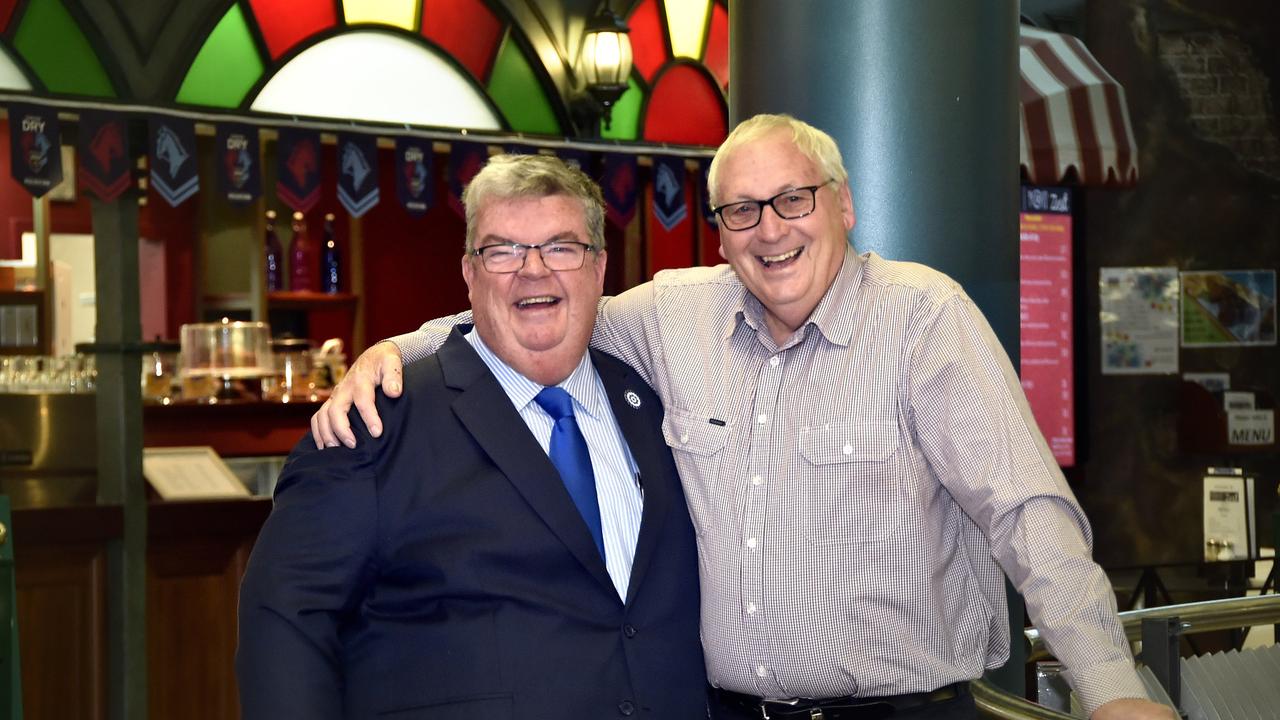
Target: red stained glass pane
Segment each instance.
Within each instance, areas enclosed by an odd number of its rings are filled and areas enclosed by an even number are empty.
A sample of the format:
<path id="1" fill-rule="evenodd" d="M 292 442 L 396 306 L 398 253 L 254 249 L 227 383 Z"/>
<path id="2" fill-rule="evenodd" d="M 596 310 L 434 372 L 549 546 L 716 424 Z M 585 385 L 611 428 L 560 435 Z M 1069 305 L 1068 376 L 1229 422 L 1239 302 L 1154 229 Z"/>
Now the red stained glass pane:
<path id="1" fill-rule="evenodd" d="M 423 0 L 422 21 L 422 35 L 439 45 L 470 71 L 481 84 L 487 83 L 504 26 L 482 0 Z"/>
<path id="2" fill-rule="evenodd" d="M 629 36 L 632 45 L 634 69 L 648 82 L 652 82 L 654 75 L 669 59 L 657 0 L 644 0 L 627 19 L 627 23 L 631 30 Z"/>
<path id="3" fill-rule="evenodd" d="M 18 0 L 0 0 L 0 32 L 6 31 L 14 10 L 17 4 Z"/>
<path id="4" fill-rule="evenodd" d="M 716 76 L 722 88 L 727 88 L 729 80 L 729 40 L 728 17 L 727 11 L 724 6 L 718 3 L 713 3 L 712 17 L 703 63 L 712 74 Z"/>
<path id="5" fill-rule="evenodd" d="M 723 95 L 710 76 L 701 69 L 689 64 L 669 65 L 658 77 L 645 110 L 642 135 L 646 141 L 715 146 L 722 142 L 727 133 L 727 113 Z"/>
<path id="6" fill-rule="evenodd" d="M 328 0 L 250 0 L 250 4 L 272 59 L 278 59 L 298 43 L 315 34 L 331 28 L 337 22 L 335 4 Z"/>

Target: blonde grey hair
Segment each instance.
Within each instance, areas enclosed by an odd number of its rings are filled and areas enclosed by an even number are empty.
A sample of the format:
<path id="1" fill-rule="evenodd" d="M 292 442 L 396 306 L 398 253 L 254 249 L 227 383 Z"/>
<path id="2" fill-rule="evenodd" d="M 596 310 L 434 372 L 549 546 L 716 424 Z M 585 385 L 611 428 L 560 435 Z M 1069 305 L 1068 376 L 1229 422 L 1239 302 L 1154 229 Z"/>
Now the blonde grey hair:
<path id="1" fill-rule="evenodd" d="M 533 198 L 563 195 L 578 199 L 582 202 L 589 244 L 596 249 L 604 249 L 604 203 L 600 187 L 585 173 L 555 157 L 544 155 L 515 155 L 501 154 L 493 156 L 468 184 L 463 194 L 466 226 L 465 253 L 471 253 L 474 249 L 478 213 L 484 204 L 492 199 Z"/>
<path id="2" fill-rule="evenodd" d="M 757 140 L 777 130 L 789 130 L 796 148 L 819 168 L 824 177 L 812 179 L 816 182 L 834 179 L 842 183 L 847 182 L 848 177 L 838 145 L 829 134 L 789 115 L 783 114 L 758 114 L 738 124 L 716 151 L 708 171 L 708 195 L 714 207 L 723 202 L 719 195 L 720 183 L 719 172 L 724 159 L 738 147 Z"/>

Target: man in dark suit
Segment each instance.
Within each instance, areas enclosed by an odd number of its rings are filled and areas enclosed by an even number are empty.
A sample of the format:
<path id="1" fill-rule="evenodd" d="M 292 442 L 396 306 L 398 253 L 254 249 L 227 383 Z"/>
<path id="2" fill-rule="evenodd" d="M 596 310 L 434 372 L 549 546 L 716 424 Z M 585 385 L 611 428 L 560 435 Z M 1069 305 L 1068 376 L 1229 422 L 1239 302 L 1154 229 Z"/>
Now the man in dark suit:
<path id="1" fill-rule="evenodd" d="M 603 205 L 598 188 L 582 173 L 546 156 L 498 156 L 480 172 L 466 190 L 467 242 L 462 266 L 474 312 L 474 330 L 457 330 L 437 355 L 407 366 L 400 399 L 377 398 L 388 431 L 374 439 L 353 412 L 358 447 L 317 450 L 309 437 L 296 446 L 277 486 L 274 508 L 253 552 L 241 591 L 238 675 L 246 720 L 296 718 L 616 718 L 693 719 L 706 717 L 705 671 L 698 633 L 699 596 L 694 535 L 676 470 L 661 430 L 662 404 L 642 379 L 618 359 L 587 349 L 604 278 Z"/>

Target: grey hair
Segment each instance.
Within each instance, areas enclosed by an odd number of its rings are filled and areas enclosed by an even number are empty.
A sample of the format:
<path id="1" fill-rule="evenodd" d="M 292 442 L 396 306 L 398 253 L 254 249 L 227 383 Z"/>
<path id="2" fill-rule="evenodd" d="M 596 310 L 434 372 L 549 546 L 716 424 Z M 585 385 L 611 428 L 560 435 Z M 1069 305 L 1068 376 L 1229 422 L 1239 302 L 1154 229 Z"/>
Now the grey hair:
<path id="1" fill-rule="evenodd" d="M 596 249 L 604 249 L 604 204 L 601 189 L 587 174 L 553 156 L 533 154 L 527 155 L 500 154 L 492 156 L 466 187 L 462 198 L 465 209 L 466 234 L 464 251 L 469 254 L 474 250 L 477 219 L 480 208 L 490 199 L 535 198 L 563 195 L 581 200 L 590 245 Z"/>
<path id="2" fill-rule="evenodd" d="M 724 159 L 735 149 L 765 136 L 777 130 L 789 130 L 796 148 L 822 171 L 823 177 L 819 180 L 835 179 L 842 184 L 847 182 L 848 177 L 839 148 L 833 138 L 825 132 L 789 115 L 783 114 L 758 114 L 738 124 L 718 148 L 709 167 L 708 176 L 708 195 L 713 206 L 720 204 L 719 187 L 719 172 Z"/>

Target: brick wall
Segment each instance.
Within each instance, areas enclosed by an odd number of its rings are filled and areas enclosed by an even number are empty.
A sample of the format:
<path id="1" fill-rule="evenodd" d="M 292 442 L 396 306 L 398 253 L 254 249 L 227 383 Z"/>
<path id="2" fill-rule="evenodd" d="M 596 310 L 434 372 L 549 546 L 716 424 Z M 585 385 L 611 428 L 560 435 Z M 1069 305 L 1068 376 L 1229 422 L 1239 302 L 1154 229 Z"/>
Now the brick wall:
<path id="1" fill-rule="evenodd" d="M 1189 109 L 1189 118 L 1200 135 L 1231 150 L 1246 167 L 1280 179 L 1280 145 L 1267 77 L 1260 69 L 1250 49 L 1239 38 L 1215 32 L 1160 33 L 1158 46 L 1161 59 L 1174 75 Z"/>

